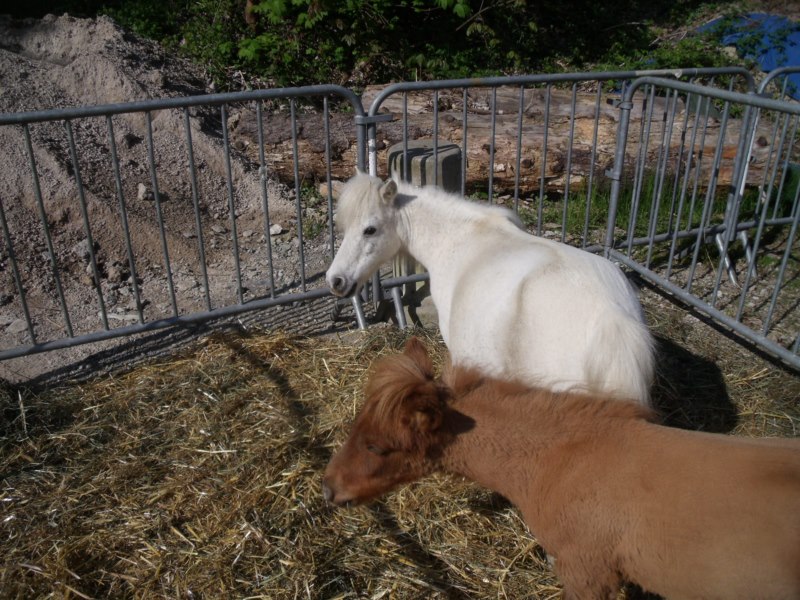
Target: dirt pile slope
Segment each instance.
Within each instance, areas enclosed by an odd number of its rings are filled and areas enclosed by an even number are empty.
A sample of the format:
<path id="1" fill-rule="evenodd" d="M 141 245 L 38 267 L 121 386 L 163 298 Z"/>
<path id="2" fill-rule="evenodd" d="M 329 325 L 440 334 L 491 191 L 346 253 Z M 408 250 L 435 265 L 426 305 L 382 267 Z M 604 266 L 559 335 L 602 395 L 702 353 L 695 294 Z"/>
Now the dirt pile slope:
<path id="1" fill-rule="evenodd" d="M 163 247 L 152 190 L 153 166 L 155 170 L 179 314 L 206 309 L 198 250 L 198 233 L 204 237 L 212 307 L 224 306 L 235 299 L 236 289 L 230 205 L 233 198 L 243 282 L 254 297 L 268 293 L 266 233 L 258 165 L 234 151 L 230 167 L 233 184 L 229 189 L 220 108 L 199 107 L 188 110 L 201 222 L 198 231 L 193 202 L 185 116 L 181 110 L 152 111 L 149 127 L 144 112 L 114 115 L 111 129 L 105 117 L 36 123 L 28 129 L 37 178 L 32 176 L 25 132 L 19 126 L 0 126 L 0 193 L 28 303 L 38 316 L 33 320 L 39 342 L 64 336 L 65 326 L 45 233 L 49 231 L 75 336 L 99 329 L 99 301 L 87 243 L 93 239 L 103 295 L 111 328 L 137 321 L 137 312 L 112 159 L 112 135 L 120 169 L 121 190 L 129 220 L 136 275 L 147 321 L 171 316 Z M 198 95 L 211 91 L 203 72 L 192 64 L 164 52 L 158 45 L 126 33 L 108 18 L 80 19 L 65 16 L 19 21 L 0 15 L 0 114 Z M 270 222 L 280 224 L 283 235 L 272 239 L 277 288 L 295 284 L 298 258 L 294 200 L 285 187 L 269 182 Z M 0 349 L 30 343 L 4 239 L 0 253 Z M 56 358 L 48 355 L 0 363 L 0 377 L 18 381 L 49 367 Z M 306 248 L 306 264 L 324 268 L 324 253 L 321 244 Z M 148 127 L 153 133 L 154 163 L 149 162 Z M 85 226 L 79 192 L 83 191 L 90 228 Z M 40 189 L 45 219 L 41 219 L 36 187 Z M 83 186 L 77 186 L 76 170 Z"/>

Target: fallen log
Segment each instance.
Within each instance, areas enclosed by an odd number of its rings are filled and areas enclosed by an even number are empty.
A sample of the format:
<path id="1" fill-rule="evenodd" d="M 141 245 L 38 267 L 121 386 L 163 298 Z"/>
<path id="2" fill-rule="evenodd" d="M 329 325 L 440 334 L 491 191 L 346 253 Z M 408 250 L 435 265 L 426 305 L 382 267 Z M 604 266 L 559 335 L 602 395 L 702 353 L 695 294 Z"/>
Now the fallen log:
<path id="1" fill-rule="evenodd" d="M 441 92 L 435 97 L 438 104 L 437 143 L 455 143 L 466 153 L 466 179 L 468 188 L 485 188 L 491 165 L 494 190 L 512 192 L 517 184 L 522 196 L 537 193 L 543 184 L 546 191 L 563 193 L 568 185 L 574 190 L 592 176 L 596 182 L 614 165 L 620 111 L 616 105 L 619 95 L 556 89 L 526 89 L 520 101 L 520 88 L 503 87 L 496 90 L 472 89 L 466 96 L 460 91 Z M 645 140 L 648 166 L 654 166 L 661 156 L 668 171 L 696 169 L 700 187 L 706 187 L 713 172 L 713 163 L 718 145 L 722 143 L 721 160 L 717 172 L 718 186 L 730 185 L 742 120 L 729 117 L 724 136 L 720 141 L 720 121 L 711 111 L 688 109 L 683 101 L 654 97 L 650 107 L 642 93 L 633 102 L 625 158 L 625 174 L 630 175 L 641 150 L 641 139 Z M 352 175 L 356 161 L 356 132 L 352 113 L 330 112 L 327 141 L 320 112 L 305 112 L 297 115 L 295 123 L 298 173 L 302 181 L 316 183 L 326 179 L 329 153 L 331 178 L 345 179 Z M 394 120 L 376 125 L 377 164 L 380 176 L 387 176 L 387 148 L 403 141 L 404 131 L 410 140 L 434 138 L 433 93 L 428 91 L 391 96 L 381 104 L 379 113 L 391 114 Z M 291 116 L 278 111 L 264 116 L 264 144 L 268 172 L 282 181 L 293 184 L 295 164 Z M 258 154 L 258 128 L 254 111 L 242 110 L 231 121 L 231 140 L 255 161 Z M 771 126 L 761 121 L 748 168 L 748 183 L 759 184 L 770 152 Z M 368 108 L 381 88 L 369 88 L 362 98 Z M 672 120 L 668 144 L 664 145 L 664 133 Z"/>

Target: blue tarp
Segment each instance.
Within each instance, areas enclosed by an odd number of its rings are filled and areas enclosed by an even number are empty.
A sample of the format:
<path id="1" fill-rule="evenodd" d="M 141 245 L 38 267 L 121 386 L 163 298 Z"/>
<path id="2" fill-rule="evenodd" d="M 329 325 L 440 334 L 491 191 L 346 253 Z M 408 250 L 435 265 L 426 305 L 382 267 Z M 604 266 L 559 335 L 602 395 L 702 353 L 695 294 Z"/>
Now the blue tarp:
<path id="1" fill-rule="evenodd" d="M 763 71 L 768 72 L 776 68 L 787 66 L 800 66 L 800 24 L 784 17 L 759 13 L 752 13 L 731 19 L 719 18 L 698 28 L 702 32 L 715 31 L 718 27 L 723 34 L 721 40 L 723 44 L 737 47 L 741 56 L 756 61 Z M 789 75 L 790 88 L 786 92 L 795 99 L 800 101 L 800 74 Z"/>

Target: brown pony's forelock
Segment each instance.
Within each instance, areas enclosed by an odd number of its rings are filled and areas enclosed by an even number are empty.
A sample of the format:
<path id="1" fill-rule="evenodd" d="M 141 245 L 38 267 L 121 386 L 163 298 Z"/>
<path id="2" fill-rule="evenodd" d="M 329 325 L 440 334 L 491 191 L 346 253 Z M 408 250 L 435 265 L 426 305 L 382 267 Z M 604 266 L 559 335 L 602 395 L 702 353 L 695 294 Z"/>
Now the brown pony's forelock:
<path id="1" fill-rule="evenodd" d="M 448 390 L 445 386 L 436 382 L 431 374 L 426 373 L 416 362 L 403 353 L 382 358 L 374 366 L 366 387 L 366 402 L 359 420 L 361 424 L 396 447 L 407 449 L 420 449 L 430 442 L 429 436 L 413 430 L 410 423 L 414 412 L 428 408 L 441 413 L 445 406 Z"/>

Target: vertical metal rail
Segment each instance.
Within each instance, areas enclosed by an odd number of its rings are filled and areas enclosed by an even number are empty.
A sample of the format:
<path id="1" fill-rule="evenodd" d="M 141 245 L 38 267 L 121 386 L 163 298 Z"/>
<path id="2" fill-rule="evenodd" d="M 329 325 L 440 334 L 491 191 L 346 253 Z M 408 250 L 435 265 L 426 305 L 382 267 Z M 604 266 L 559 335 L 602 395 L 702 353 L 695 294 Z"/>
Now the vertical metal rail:
<path id="1" fill-rule="evenodd" d="M 467 88 L 464 88 L 462 98 L 462 141 L 461 164 L 461 195 L 465 197 L 466 193 L 467 161 L 467 150 L 468 120 L 468 92 Z"/>
<path id="2" fill-rule="evenodd" d="M 77 188 L 79 204 L 81 211 L 85 235 L 86 235 L 94 288 L 97 294 L 103 328 L 107 331 L 109 328 L 107 314 L 101 287 L 101 280 L 94 249 L 94 240 L 92 234 L 84 188 L 82 181 L 75 143 L 71 123 L 68 119 L 65 124 L 71 160 Z"/>
<path id="3" fill-rule="evenodd" d="M 589 165 L 586 199 L 586 205 L 584 217 L 584 225 L 581 240 L 581 247 L 585 249 L 588 242 L 590 222 L 593 200 L 595 167 L 597 158 L 597 149 L 600 114 L 600 109 L 602 93 L 602 84 L 598 82 L 597 86 L 592 137 L 591 154 Z"/>
<path id="4" fill-rule="evenodd" d="M 143 305 L 141 299 L 141 295 L 139 287 L 134 252 L 130 232 L 127 210 L 124 196 L 119 162 L 117 152 L 112 119 L 111 115 L 107 115 L 106 118 L 108 135 L 112 166 L 114 174 L 115 187 L 120 213 L 120 221 L 123 229 L 123 233 L 125 240 L 127 257 L 131 283 L 133 291 L 138 320 L 140 324 L 144 323 Z"/>
<path id="5" fill-rule="evenodd" d="M 546 85 L 545 103 L 543 121 L 543 136 L 540 175 L 540 179 L 539 194 L 537 206 L 537 220 L 536 235 L 541 236 L 542 232 L 544 201 L 546 186 L 546 170 L 548 143 L 549 119 L 551 96 L 551 85 Z"/>
<path id="6" fill-rule="evenodd" d="M 335 236 L 333 214 L 334 215 L 332 185 L 332 164 L 331 149 L 329 101 L 327 95 L 323 99 L 323 118 L 325 141 L 325 158 L 327 190 L 326 198 L 327 214 L 327 223 L 330 253 L 330 259 L 333 260 L 335 253 Z M 268 219 L 268 213 L 264 217 Z M 270 264 L 272 263 L 270 255 Z M 264 183 L 267 183 L 265 178 Z"/>
<path id="7" fill-rule="evenodd" d="M 210 295 L 210 287 L 206 264 L 207 264 L 199 201 L 199 194 L 197 181 L 190 121 L 188 108 L 184 108 L 183 113 L 183 118 L 187 152 L 190 182 L 195 220 L 195 228 L 198 244 L 198 251 L 199 261 L 203 283 L 203 291 L 207 310 L 212 310 L 212 305 Z"/>
<path id="8" fill-rule="evenodd" d="M 433 125 L 432 129 L 433 133 L 433 180 L 430 184 L 437 186 L 439 182 L 438 146 L 439 130 L 439 99 L 438 90 L 433 90 Z"/>
<path id="9" fill-rule="evenodd" d="M 495 158 L 496 128 L 496 119 L 497 115 L 496 102 L 496 87 L 492 87 L 491 100 L 490 104 L 491 122 L 490 145 L 488 172 L 488 187 L 487 202 L 492 205 L 493 202 L 493 186 Z"/>
<path id="10" fill-rule="evenodd" d="M 239 304 L 244 303 L 238 236 L 234 189 L 228 130 L 228 121 L 226 104 L 220 105 L 220 116 L 224 150 L 225 154 L 225 161 L 227 192 L 232 244 L 232 256 L 234 263 L 234 273 L 236 278 L 237 296 Z"/>
<path id="11" fill-rule="evenodd" d="M 169 253 L 165 227 L 161 205 L 161 200 L 158 185 L 152 127 L 152 115 L 150 111 L 145 112 L 146 122 L 146 133 L 148 160 L 157 221 L 159 230 L 162 247 L 162 252 L 165 263 L 165 272 L 169 296 L 173 312 L 173 316 L 178 317 L 178 311 L 177 302 L 174 288 L 172 268 Z"/>
<path id="12" fill-rule="evenodd" d="M 568 213 L 570 186 L 572 171 L 572 160 L 574 141 L 575 117 L 577 94 L 577 83 L 573 83 L 572 88 L 572 92 L 570 105 L 569 132 L 567 152 L 566 175 L 563 198 L 563 205 L 561 235 L 561 241 L 565 243 L 568 224 L 569 213 Z"/>
<path id="13" fill-rule="evenodd" d="M 292 139 L 293 167 L 295 198 L 297 224 L 298 246 L 300 269 L 301 288 L 304 293 L 307 290 L 306 283 L 304 240 L 301 197 L 299 167 L 298 137 L 296 111 L 296 103 L 294 97 L 290 101 L 290 108 Z"/>
<path id="14" fill-rule="evenodd" d="M 268 180 L 268 169 L 265 157 L 264 128 L 261 99 L 255 102 L 256 110 L 259 165 L 259 183 L 261 191 L 262 209 L 264 216 L 264 233 L 269 273 L 269 298 L 275 298 L 275 287 L 271 224 L 269 211 Z M 331 253 L 331 258 L 334 257 L 333 211 L 330 180 L 329 176 L 328 195 L 329 218 Z"/>
<path id="15" fill-rule="evenodd" d="M 14 280 L 26 324 L 26 326 L 32 345 L 37 343 L 33 325 L 26 297 L 25 289 L 20 274 L 12 240 L 7 221 L 3 204 L 2 198 L 0 198 L 0 223 L 6 242 L 6 249 L 11 267 Z"/>
<path id="16" fill-rule="evenodd" d="M 742 125 L 740 137 L 734 162 L 732 180 L 727 199 L 724 220 L 724 233 L 722 241 L 721 255 L 712 296 L 711 305 L 715 307 L 721 282 L 724 266 L 733 284 L 738 285 L 735 272 L 729 254 L 729 248 L 731 243 L 735 238 L 736 233 L 735 226 L 738 220 L 739 210 L 741 203 L 742 178 L 749 154 L 749 128 L 752 112 L 751 106 L 747 105 L 742 120 Z M 719 246 L 720 233 L 715 238 Z M 720 136 L 720 146 L 724 142 L 724 138 Z"/>
<path id="17" fill-rule="evenodd" d="M 404 181 L 410 181 L 410 164 L 408 152 L 408 93 L 404 92 L 402 97 L 403 107 L 402 135 L 403 151 L 403 172 L 402 176 Z"/>
<path id="18" fill-rule="evenodd" d="M 519 212 L 520 169 L 521 165 L 522 141 L 522 129 L 524 105 L 525 87 L 520 85 L 517 126 L 516 153 L 514 183 L 513 208 L 516 214 Z"/>
<path id="19" fill-rule="evenodd" d="M 627 256 L 631 257 L 633 249 L 633 242 L 635 235 L 636 223 L 639 210 L 642 189 L 646 175 L 645 168 L 650 140 L 650 133 L 655 102 L 655 86 L 649 86 L 649 99 L 647 91 L 644 95 L 642 110 L 642 122 L 640 127 L 639 148 L 634 179 L 629 218 L 629 228 L 627 246 Z M 645 108 L 647 114 L 645 118 Z"/>
<path id="20" fill-rule="evenodd" d="M 67 335 L 72 338 L 74 335 L 72 326 L 59 272 L 57 257 L 53 245 L 41 191 L 39 176 L 31 140 L 29 127 L 26 123 L 23 127 L 27 154 L 31 171 L 38 215 L 41 222 L 49 257 L 52 274 L 56 288 L 58 299 L 61 309 Z"/>

